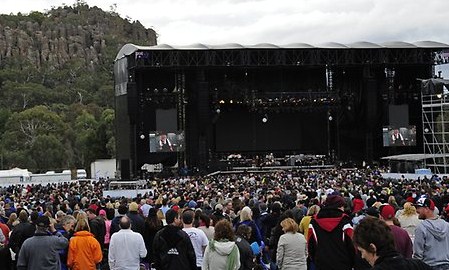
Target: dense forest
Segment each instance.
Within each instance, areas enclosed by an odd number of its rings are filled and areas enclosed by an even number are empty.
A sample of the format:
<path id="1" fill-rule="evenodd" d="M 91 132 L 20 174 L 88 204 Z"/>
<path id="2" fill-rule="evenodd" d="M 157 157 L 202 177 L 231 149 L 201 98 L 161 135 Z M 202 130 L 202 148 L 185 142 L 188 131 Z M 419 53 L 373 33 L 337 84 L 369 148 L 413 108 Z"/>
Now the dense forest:
<path id="1" fill-rule="evenodd" d="M 133 43 L 141 45 L 156 45 L 156 33 L 151 29 L 147 29 L 138 21 L 132 21 L 128 18 L 121 18 L 111 6 L 111 11 L 104 11 L 97 7 L 90 7 L 83 1 L 79 0 L 70 6 L 54 7 L 44 12 L 32 12 L 28 14 L 0 15 L 0 169 L 16 167 L 26 168 L 33 172 L 80 168 L 88 168 L 92 161 L 102 158 L 113 158 L 115 153 L 113 61 L 120 48 L 127 43 Z"/>

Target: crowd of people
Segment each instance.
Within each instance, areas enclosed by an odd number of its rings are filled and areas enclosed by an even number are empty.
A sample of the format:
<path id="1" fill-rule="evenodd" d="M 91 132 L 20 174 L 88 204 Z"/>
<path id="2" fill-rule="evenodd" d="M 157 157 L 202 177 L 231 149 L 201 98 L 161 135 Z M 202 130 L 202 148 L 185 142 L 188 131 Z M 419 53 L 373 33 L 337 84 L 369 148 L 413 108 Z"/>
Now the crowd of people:
<path id="1" fill-rule="evenodd" d="M 108 181 L 34 185 L 16 185 L 0 189 L 0 269 L 216 269 L 323 269 L 327 270 L 374 269 L 449 269 L 449 225 L 446 214 L 449 210 L 448 178 L 439 178 L 415 180 L 382 178 L 380 169 L 365 168 L 349 170 L 335 168 L 326 170 L 297 170 L 256 173 L 239 173 L 147 180 L 147 187 L 149 191 L 134 198 L 112 198 L 102 195 Z"/>

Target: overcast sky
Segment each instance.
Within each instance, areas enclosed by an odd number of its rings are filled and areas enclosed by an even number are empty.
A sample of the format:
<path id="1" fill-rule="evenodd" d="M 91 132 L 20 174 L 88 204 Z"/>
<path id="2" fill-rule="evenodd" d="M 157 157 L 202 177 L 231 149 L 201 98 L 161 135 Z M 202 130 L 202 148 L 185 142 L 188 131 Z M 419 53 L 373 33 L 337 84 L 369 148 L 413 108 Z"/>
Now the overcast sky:
<path id="1" fill-rule="evenodd" d="M 425 40 L 431 40 L 449 43 L 449 0 L 443 0 L 86 0 L 90 6 L 97 6 L 106 11 L 111 10 L 111 5 L 116 4 L 116 10 L 121 16 L 140 21 L 144 26 L 154 28 L 159 35 L 158 43 L 166 43 L 174 45 L 185 45 L 195 43 L 213 44 L 236 43 L 247 45 L 263 43 L 285 44 L 299 42 L 317 44 L 331 41 L 345 43 L 360 41 L 380 42 L 401 40 L 409 42 Z M 0 13 L 6 14 L 19 12 L 44 11 L 64 3 L 72 5 L 75 0 L 1 0 Z"/>

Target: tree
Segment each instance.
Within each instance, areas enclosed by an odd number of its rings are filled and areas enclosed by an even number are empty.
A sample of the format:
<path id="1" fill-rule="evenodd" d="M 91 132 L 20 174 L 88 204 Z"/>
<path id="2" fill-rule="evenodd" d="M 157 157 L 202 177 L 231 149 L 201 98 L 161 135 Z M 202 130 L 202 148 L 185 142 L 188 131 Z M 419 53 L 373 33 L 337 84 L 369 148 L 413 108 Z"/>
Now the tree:
<path id="1" fill-rule="evenodd" d="M 116 152 L 115 143 L 115 111 L 111 109 L 105 109 L 102 114 L 101 118 L 99 131 L 104 132 L 106 141 L 106 150 L 109 157 L 115 157 Z"/>
<path id="2" fill-rule="evenodd" d="M 59 115 L 51 111 L 46 106 L 37 106 L 30 109 L 20 112 L 13 113 L 5 125 L 6 129 L 2 136 L 1 145 L 4 151 L 6 163 L 10 166 L 17 166 L 31 169 L 32 170 L 42 170 L 52 168 L 60 168 L 66 159 L 64 153 L 64 147 L 62 147 L 64 140 L 66 127 Z"/>
<path id="3" fill-rule="evenodd" d="M 28 152 L 28 156 L 30 160 L 28 168 L 36 170 L 45 171 L 52 169 L 57 170 L 68 168 L 66 162 L 66 155 L 64 146 L 62 142 L 54 135 L 38 135 Z"/>
<path id="4" fill-rule="evenodd" d="M 76 135 L 75 144 L 75 152 L 77 164 L 79 164 L 84 167 L 88 167 L 91 162 L 95 160 L 95 152 L 98 147 L 98 141 L 96 137 L 96 132 L 98 127 L 98 123 L 94 116 L 85 110 L 83 110 L 81 114 L 76 118 L 75 123 L 75 131 Z"/>

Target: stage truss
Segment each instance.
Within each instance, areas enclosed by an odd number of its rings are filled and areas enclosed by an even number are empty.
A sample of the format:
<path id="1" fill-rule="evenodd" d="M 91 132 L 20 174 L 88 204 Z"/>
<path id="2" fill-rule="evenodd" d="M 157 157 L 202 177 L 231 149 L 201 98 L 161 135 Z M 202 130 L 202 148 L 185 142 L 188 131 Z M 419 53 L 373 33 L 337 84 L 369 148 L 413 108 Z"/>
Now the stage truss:
<path id="1" fill-rule="evenodd" d="M 425 166 L 431 169 L 433 173 L 443 173 L 445 174 L 449 172 L 449 143 L 449 92 L 446 86 L 449 82 L 449 80 L 435 79 L 433 80 L 427 80 L 423 81 L 422 94 L 422 108 L 423 130 Z"/>

